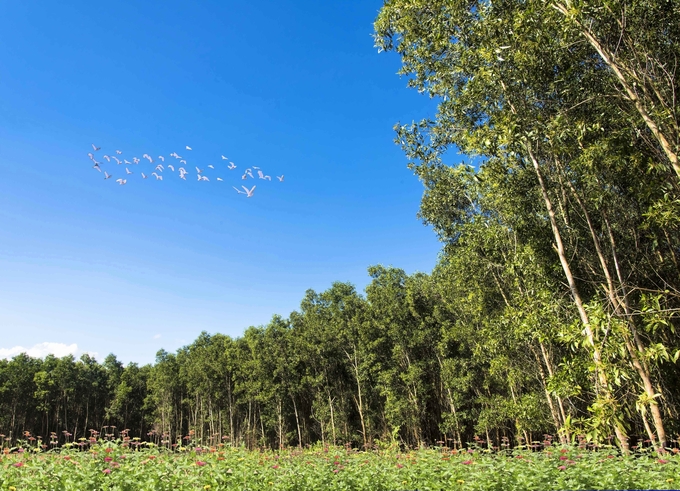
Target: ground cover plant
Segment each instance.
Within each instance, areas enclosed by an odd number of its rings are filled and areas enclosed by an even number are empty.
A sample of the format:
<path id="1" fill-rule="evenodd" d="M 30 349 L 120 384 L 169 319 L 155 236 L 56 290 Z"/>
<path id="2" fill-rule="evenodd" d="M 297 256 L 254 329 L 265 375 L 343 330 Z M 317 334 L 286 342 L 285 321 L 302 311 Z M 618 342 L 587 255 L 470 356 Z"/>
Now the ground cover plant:
<path id="1" fill-rule="evenodd" d="M 140 442 L 129 444 L 102 441 L 89 445 L 71 445 L 42 452 L 39 447 L 6 448 L 0 459 L 0 490 L 197 490 L 371 490 L 544 490 L 623 489 L 673 489 L 680 483 L 680 453 L 672 451 L 660 458 L 654 451 L 641 451 L 624 456 L 611 447 L 593 449 L 582 446 L 562 446 L 537 449 L 524 447 L 495 451 L 476 446 L 463 450 L 436 447 L 427 449 L 400 451 L 396 446 L 363 452 L 349 447 L 324 447 L 320 445 L 308 449 L 264 450 L 257 451 L 221 445 L 211 447 L 179 446 L 170 449 Z"/>

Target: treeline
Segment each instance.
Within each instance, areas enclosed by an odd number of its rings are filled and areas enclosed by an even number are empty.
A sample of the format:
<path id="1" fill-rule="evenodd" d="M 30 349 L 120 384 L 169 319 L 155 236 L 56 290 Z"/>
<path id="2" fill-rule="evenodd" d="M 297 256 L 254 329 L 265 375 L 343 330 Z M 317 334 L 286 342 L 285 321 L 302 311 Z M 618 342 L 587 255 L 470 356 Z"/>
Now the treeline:
<path id="1" fill-rule="evenodd" d="M 409 85 L 440 101 L 435 118 L 397 127 L 397 137 L 425 188 L 419 216 L 435 230 L 445 246 L 432 273 L 407 275 L 402 270 L 377 266 L 368 269 L 372 280 L 363 294 L 342 282 L 321 293 L 308 291 L 298 311 L 286 318 L 275 316 L 267 326 L 249 328 L 240 339 L 205 334 L 175 354 L 160 352 L 153 366 L 122 365 L 111 355 L 101 364 L 87 357 L 37 360 L 22 356 L 0 363 L 0 431 L 14 435 L 68 431 L 72 438 L 88 436 L 88 429 L 114 425 L 171 445 L 179 438 L 257 446 L 304 445 L 315 442 L 372 445 L 378 440 L 417 445 L 444 441 L 458 445 L 479 436 L 498 447 L 503 439 L 530 441 L 547 432 L 567 441 L 581 435 L 601 443 L 611 439 L 624 449 L 639 440 L 661 449 L 680 433 L 680 333 L 680 184 L 678 104 L 675 67 L 680 56 L 680 5 L 679 1 L 599 2 L 388 0 L 375 23 L 377 47 L 400 54 Z M 450 148 L 475 158 L 475 166 L 445 164 Z"/>

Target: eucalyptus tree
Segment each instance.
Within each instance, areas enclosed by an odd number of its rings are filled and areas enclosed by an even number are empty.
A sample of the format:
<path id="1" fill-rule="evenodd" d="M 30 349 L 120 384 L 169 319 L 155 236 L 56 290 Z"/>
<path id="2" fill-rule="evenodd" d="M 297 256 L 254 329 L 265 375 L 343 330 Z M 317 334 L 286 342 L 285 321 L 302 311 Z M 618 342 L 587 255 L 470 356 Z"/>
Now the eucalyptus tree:
<path id="1" fill-rule="evenodd" d="M 595 150 L 606 147 L 639 169 L 646 158 L 644 151 L 633 146 L 639 130 L 612 102 L 612 66 L 598 58 L 591 43 L 582 42 L 583 24 L 565 22 L 557 5 L 541 2 L 480 2 L 387 0 L 376 22 L 376 41 L 381 49 L 394 49 L 402 55 L 403 73 L 412 76 L 408 84 L 441 100 L 436 119 L 398 128 L 398 137 L 411 159 L 421 162 L 413 167 L 425 181 L 438 172 L 445 150 L 454 145 L 464 152 L 483 157 L 496 172 L 484 174 L 502 185 L 533 172 L 535 180 L 525 196 L 544 204 L 538 222 L 524 214 L 526 204 L 504 213 L 503 220 L 514 227 L 535 221 L 520 241 L 533 244 L 541 254 L 547 230 L 581 323 L 584 343 L 578 344 L 590 351 L 595 375 L 595 399 L 590 407 L 602 424 L 613 428 L 622 447 L 627 448 L 626 426 L 616 386 L 621 384 L 618 374 L 621 363 L 627 363 L 637 378 L 641 393 L 638 406 L 644 424 L 649 411 L 661 449 L 666 437 L 648 347 L 651 340 L 642 336 L 622 273 L 616 252 L 616 224 L 612 224 L 613 210 L 598 205 L 608 202 L 607 192 L 586 195 L 584 185 L 606 175 Z M 454 227 L 479 211 L 467 196 L 454 186 L 449 197 L 442 193 L 441 208 Z M 590 312 L 603 302 L 619 322 L 618 337 L 612 336 L 599 319 L 591 319 Z M 637 174 L 641 182 L 661 182 L 668 173 L 660 166 L 652 166 L 652 175 Z M 625 353 L 624 360 L 603 358 L 603 353 L 615 353 L 603 343 L 618 341 Z M 621 200 L 626 191 L 618 182 L 598 181 L 612 194 Z M 676 284 L 663 277 L 662 284 Z"/>

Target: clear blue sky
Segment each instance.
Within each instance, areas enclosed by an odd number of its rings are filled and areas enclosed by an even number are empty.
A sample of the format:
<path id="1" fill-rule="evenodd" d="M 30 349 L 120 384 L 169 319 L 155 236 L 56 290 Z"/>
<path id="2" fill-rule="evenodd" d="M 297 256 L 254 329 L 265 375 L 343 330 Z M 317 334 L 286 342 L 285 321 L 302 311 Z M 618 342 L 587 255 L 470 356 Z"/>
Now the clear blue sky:
<path id="1" fill-rule="evenodd" d="M 306 288 L 323 291 L 334 281 L 350 281 L 362 291 L 369 279 L 365 270 L 372 264 L 394 265 L 410 272 L 432 270 L 440 247 L 433 232 L 415 218 L 423 187 L 406 167 L 406 159 L 394 142 L 393 125 L 434 114 L 433 102 L 406 87 L 406 81 L 396 75 L 400 63 L 396 54 L 378 54 L 370 34 L 381 1 L 270 1 L 57 2 L 37 0 L 5 3 L 0 21 L 0 327 L 0 350 L 55 342 L 103 356 L 112 351 L 123 361 L 151 362 L 160 347 L 172 351 L 192 341 L 202 330 L 239 336 L 248 326 L 266 324 L 273 314 L 287 315 L 298 307 Z M 284 182 L 247 181 L 258 186 L 252 199 L 236 194 L 231 185 L 241 185 L 240 175 L 223 171 L 225 182 L 196 182 L 195 173 L 185 182 L 167 173 L 163 182 L 140 179 L 138 172 L 122 187 L 93 170 L 87 156 L 91 142 L 103 147 L 99 155 L 121 149 L 125 157 L 179 153 L 200 167 L 222 166 L 221 153 L 243 168 L 259 165 L 267 174 L 286 175 Z M 118 178 L 124 166 L 103 165 Z"/>

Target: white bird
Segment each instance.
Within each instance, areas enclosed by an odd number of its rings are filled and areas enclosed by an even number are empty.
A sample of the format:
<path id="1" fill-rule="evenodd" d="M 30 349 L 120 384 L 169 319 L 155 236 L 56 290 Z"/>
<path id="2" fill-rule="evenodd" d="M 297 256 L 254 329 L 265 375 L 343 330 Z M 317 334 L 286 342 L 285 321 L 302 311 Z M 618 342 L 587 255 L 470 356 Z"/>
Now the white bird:
<path id="1" fill-rule="evenodd" d="M 233 186 L 232 185 L 233 189 L 234 189 L 238 192 L 236 193 L 243 194 L 247 194 L 237 188 Z"/>
<path id="2" fill-rule="evenodd" d="M 164 160 L 165 160 L 163 156 L 159 156 L 158 158 L 162 161 L 164 162 Z"/>
<path id="3" fill-rule="evenodd" d="M 120 155 L 121 154 L 123 153 L 119 150 L 116 150 L 116 153 Z"/>
<path id="4" fill-rule="evenodd" d="M 200 174 L 201 172 L 202 174 L 202 169 L 201 169 L 197 167 L 195 167 L 197 172 Z"/>
<path id="5" fill-rule="evenodd" d="M 208 165 L 209 168 L 214 169 L 214 166 L 212 165 Z"/>
<path id="6" fill-rule="evenodd" d="M 96 147 L 95 144 L 92 144 L 92 149 L 93 147 L 94 151 L 97 151 L 101 149 L 101 147 Z"/>
<path id="7" fill-rule="evenodd" d="M 232 162 L 231 162 L 228 167 L 228 169 L 232 170 L 236 168 L 237 166 Z"/>
<path id="8" fill-rule="evenodd" d="M 155 169 L 156 170 L 160 171 L 161 173 L 164 169 L 164 168 L 162 164 L 158 164 Z"/>
<path id="9" fill-rule="evenodd" d="M 136 157 L 133 157 L 133 160 L 134 164 L 138 164 L 140 161 L 140 159 Z"/>
<path id="10" fill-rule="evenodd" d="M 199 181 L 209 181 L 209 178 L 206 176 L 200 176 L 199 174 L 198 179 L 199 177 Z"/>
<path id="11" fill-rule="evenodd" d="M 175 152 L 174 152 L 170 154 L 171 157 L 180 158 L 182 158 Z"/>
<path id="12" fill-rule="evenodd" d="M 228 158 L 223 155 L 221 156 L 222 160 L 228 160 Z"/>
<path id="13" fill-rule="evenodd" d="M 126 174 L 129 175 L 134 173 L 128 169 L 130 168 L 125 168 Z"/>
<path id="14" fill-rule="evenodd" d="M 246 169 L 245 173 L 246 173 L 252 178 L 254 178 L 252 173 L 251 169 Z"/>
<path id="15" fill-rule="evenodd" d="M 247 179 L 247 175 L 245 172 L 242 176 L 242 180 L 246 180 Z"/>
<path id="16" fill-rule="evenodd" d="M 170 170 L 175 171 L 174 166 L 173 167 L 170 163 L 168 166 L 168 167 Z"/>
<path id="17" fill-rule="evenodd" d="M 182 167 L 180 167 L 179 170 L 180 175 L 188 174 L 187 173 L 187 171 Z"/>
<path id="18" fill-rule="evenodd" d="M 151 174 L 156 177 L 156 180 L 163 180 L 163 177 L 162 176 L 157 174 L 155 172 Z"/>
<path id="19" fill-rule="evenodd" d="M 94 163 L 96 164 L 92 167 L 94 168 L 100 172 L 102 172 L 100 166 L 99 168 L 99 163 Z"/>
<path id="20" fill-rule="evenodd" d="M 192 150 L 192 148 L 188 146 L 184 147 L 188 150 Z"/>
<path id="21" fill-rule="evenodd" d="M 104 155 L 103 158 L 107 160 L 107 162 L 110 162 L 111 159 L 110 158 L 108 155 Z"/>
<path id="22" fill-rule="evenodd" d="M 124 159 L 123 163 L 124 161 L 124 163 L 129 165 L 130 164 L 132 163 L 126 160 L 128 159 Z"/>
<path id="23" fill-rule="evenodd" d="M 186 160 L 180 160 L 180 163 L 185 165 L 187 164 Z"/>
<path id="24" fill-rule="evenodd" d="M 260 179 L 264 179 L 264 175 L 262 171 L 260 170 L 258 170 L 258 176 Z"/>
<path id="25" fill-rule="evenodd" d="M 142 171 L 141 175 L 143 179 L 147 179 L 148 175 L 147 177 Z"/>
<path id="26" fill-rule="evenodd" d="M 99 164 L 101 163 L 95 160 L 97 159 L 92 159 L 93 163 L 97 166 L 101 165 Z"/>
<path id="27" fill-rule="evenodd" d="M 264 179 L 271 181 L 271 176 L 267 175 L 266 176 L 265 174 Z"/>
<path id="28" fill-rule="evenodd" d="M 151 163 L 153 163 L 153 159 L 147 154 L 146 154 L 142 157 L 145 158 Z"/>
<path id="29" fill-rule="evenodd" d="M 219 181 L 223 181 L 223 179 L 219 177 L 217 177 L 216 180 Z"/>
<path id="30" fill-rule="evenodd" d="M 281 182 L 285 181 L 284 180 L 284 175 L 280 175 L 282 176 L 276 176 L 277 179 Z"/>
<path id="31" fill-rule="evenodd" d="M 117 163 L 119 166 L 122 162 L 119 159 L 114 156 L 113 158 Z"/>
<path id="32" fill-rule="evenodd" d="M 254 166 L 251 168 L 256 169 L 261 169 L 258 167 Z"/>
<path id="33" fill-rule="evenodd" d="M 111 178 L 112 176 L 113 175 L 109 175 L 106 171 L 104 172 L 105 176 L 104 178 L 105 180 Z"/>
<path id="34" fill-rule="evenodd" d="M 256 187 L 257 186 L 253 186 L 249 191 L 245 186 L 242 186 L 242 187 L 246 192 L 248 198 L 252 197 L 254 190 Z"/>
<path id="35" fill-rule="evenodd" d="M 186 179 L 185 174 L 180 174 L 180 175 L 179 177 L 184 180 L 186 181 Z"/>
<path id="36" fill-rule="evenodd" d="M 122 185 L 126 184 L 127 180 L 125 179 L 117 179 L 116 182 L 120 184 L 118 185 Z"/>
<path id="37" fill-rule="evenodd" d="M 94 160 L 94 157 L 92 153 L 90 152 L 87 154 L 90 159 L 93 160 Z"/>

